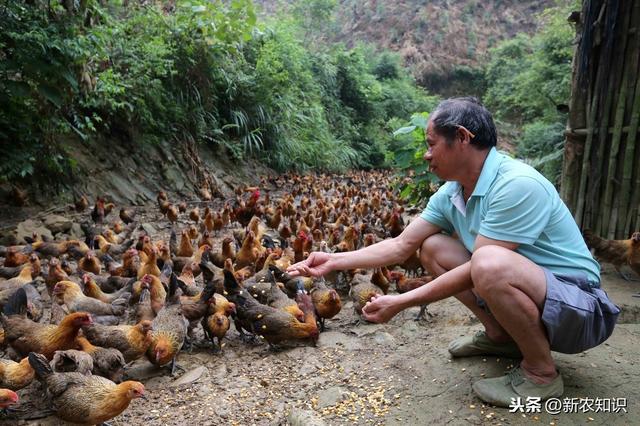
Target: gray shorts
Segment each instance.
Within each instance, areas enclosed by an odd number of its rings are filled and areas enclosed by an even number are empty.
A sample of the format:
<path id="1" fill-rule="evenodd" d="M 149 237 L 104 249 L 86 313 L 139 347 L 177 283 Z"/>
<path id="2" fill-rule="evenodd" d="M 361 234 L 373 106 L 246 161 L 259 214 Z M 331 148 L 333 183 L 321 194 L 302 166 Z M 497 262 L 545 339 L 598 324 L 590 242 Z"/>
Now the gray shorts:
<path id="1" fill-rule="evenodd" d="M 612 333 L 620 311 L 619 307 L 610 301 L 606 293 L 598 287 L 590 286 L 585 275 L 566 275 L 554 274 L 546 268 L 542 268 L 546 277 L 547 289 L 545 301 L 541 319 L 546 328 L 551 350 L 569 354 L 578 353 L 597 346 L 605 341 Z M 484 300 L 477 296 L 478 305 L 488 310 Z"/>

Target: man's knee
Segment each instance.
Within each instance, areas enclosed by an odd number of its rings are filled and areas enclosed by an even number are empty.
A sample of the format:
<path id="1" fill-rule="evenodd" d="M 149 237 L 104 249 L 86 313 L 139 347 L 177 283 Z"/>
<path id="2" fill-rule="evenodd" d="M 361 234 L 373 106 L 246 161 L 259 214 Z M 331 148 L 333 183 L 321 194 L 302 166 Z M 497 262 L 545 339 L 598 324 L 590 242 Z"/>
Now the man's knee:
<path id="1" fill-rule="evenodd" d="M 506 284 L 503 279 L 509 267 L 507 256 L 508 249 L 498 246 L 491 245 L 481 247 L 474 251 L 471 257 L 471 276 L 475 290 L 482 296 L 494 291 L 500 286 Z"/>
<path id="2" fill-rule="evenodd" d="M 423 241 L 420 250 L 420 259 L 423 266 L 431 275 L 439 275 L 464 263 L 469 260 L 470 254 L 459 240 L 443 234 L 434 234 Z"/>

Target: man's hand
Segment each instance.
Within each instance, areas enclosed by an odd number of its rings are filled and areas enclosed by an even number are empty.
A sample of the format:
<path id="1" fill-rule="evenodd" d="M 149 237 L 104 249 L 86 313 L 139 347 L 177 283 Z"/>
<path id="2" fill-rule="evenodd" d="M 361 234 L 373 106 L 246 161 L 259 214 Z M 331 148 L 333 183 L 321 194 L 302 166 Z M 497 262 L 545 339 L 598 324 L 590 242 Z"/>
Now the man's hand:
<path id="1" fill-rule="evenodd" d="M 378 323 L 382 323 L 388 321 L 404 308 L 400 302 L 398 295 L 381 295 L 379 296 L 374 296 L 370 301 L 366 303 L 362 310 L 363 317 L 368 321 Z"/>
<path id="2" fill-rule="evenodd" d="M 305 260 L 292 265 L 287 268 L 287 273 L 293 277 L 304 276 L 320 277 L 332 271 L 331 253 L 322 252 L 312 252 Z"/>

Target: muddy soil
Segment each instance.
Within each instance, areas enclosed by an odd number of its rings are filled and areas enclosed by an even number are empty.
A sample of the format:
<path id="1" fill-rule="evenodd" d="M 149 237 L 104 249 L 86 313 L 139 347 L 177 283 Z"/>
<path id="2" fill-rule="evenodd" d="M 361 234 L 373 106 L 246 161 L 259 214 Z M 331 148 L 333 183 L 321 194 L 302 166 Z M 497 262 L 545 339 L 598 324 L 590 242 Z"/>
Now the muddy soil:
<path id="1" fill-rule="evenodd" d="M 184 370 L 172 377 L 164 370 L 152 366 L 145 360 L 138 360 L 127 372 L 128 377 L 145 383 L 149 400 L 135 400 L 123 414 L 111 421 L 112 425 L 344 425 L 503 424 L 583 425 L 588 424 L 640 424 L 639 402 L 640 398 L 640 299 L 631 296 L 640 290 L 639 284 L 622 281 L 614 271 L 603 274 L 604 286 L 614 301 L 623 308 L 619 324 L 611 338 L 601 346 L 577 355 L 554 354 L 565 381 L 565 398 L 626 398 L 626 412 L 606 413 L 593 411 L 551 414 L 542 409 L 541 413 L 513 413 L 508 410 L 486 406 L 472 393 L 471 384 L 478 379 L 501 375 L 515 364 L 515 360 L 486 357 L 451 359 L 446 347 L 453 338 L 473 333 L 482 327 L 462 305 L 451 299 L 430 305 L 428 320 L 414 321 L 418 307 L 402 312 L 385 325 L 369 324 L 360 320 L 347 296 L 343 294 L 344 306 L 339 315 L 326 323 L 327 327 L 321 334 L 317 346 L 293 345 L 274 351 L 263 341 L 245 342 L 231 326 L 221 353 L 215 353 L 204 339 L 191 353 L 182 350 L 177 360 Z M 22 414 L 28 417 L 40 395 L 36 384 L 19 392 L 23 399 Z M 0 417 L 0 424 L 56 425 L 61 423 L 56 417 L 49 417 L 26 421 Z M 165 223 L 155 223 L 158 233 L 168 238 L 169 227 Z M 145 211 L 146 220 L 152 223 L 158 213 Z M 204 338 L 198 329 L 198 341 Z"/>

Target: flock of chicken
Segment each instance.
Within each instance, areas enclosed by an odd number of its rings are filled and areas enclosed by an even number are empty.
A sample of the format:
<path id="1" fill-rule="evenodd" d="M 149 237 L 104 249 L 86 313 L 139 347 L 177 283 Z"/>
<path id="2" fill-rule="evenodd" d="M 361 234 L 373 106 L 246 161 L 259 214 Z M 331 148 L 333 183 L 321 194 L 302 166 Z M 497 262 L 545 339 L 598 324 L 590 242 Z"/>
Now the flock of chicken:
<path id="1" fill-rule="evenodd" d="M 156 196 L 162 218 L 169 221 L 170 234 L 167 240 L 147 233 L 131 211 L 120 209 L 118 219 L 107 221 L 115 206 L 99 196 L 82 226 L 86 240 L 45 241 L 36 234 L 23 246 L 0 247 L 0 256 L 4 258 L 0 270 L 0 348 L 5 352 L 0 361 L 0 409 L 17 405 L 19 397 L 15 392 L 30 385 L 35 378 L 43 385 L 48 407 L 63 420 L 83 424 L 99 424 L 122 413 L 133 399 L 145 396 L 143 383 L 122 380 L 126 366 L 142 357 L 159 367 L 170 366 L 173 376 L 176 356 L 184 347 L 192 349 L 200 325 L 213 351 L 220 351 L 232 321 L 242 340 L 264 340 L 274 349 L 283 342 L 316 342 L 327 320 L 340 313 L 343 298 L 349 296 L 358 315 L 372 296 L 389 292 L 392 282 L 400 294 L 430 282 L 431 277 L 424 276 L 417 251 L 401 264 L 369 271 L 357 270 L 335 272 L 321 279 L 293 278 L 285 272 L 289 265 L 304 259 L 311 251 L 350 251 L 402 233 L 404 209 L 392 190 L 389 171 L 354 172 L 342 177 L 285 175 L 262 179 L 260 186 L 237 188 L 235 198 L 204 208 L 171 203 L 163 191 Z M 599 257 L 618 266 L 626 263 L 639 273 L 640 233 L 625 241 L 606 241 L 587 233 L 584 237 Z M 81 197 L 74 207 L 79 213 L 89 209 L 87 198 Z M 268 188 L 277 189 L 279 197 L 272 199 Z"/>
<path id="2" fill-rule="evenodd" d="M 17 391 L 30 385 L 35 378 L 42 383 L 51 409 L 63 420 L 84 424 L 101 423 L 122 413 L 133 398 L 144 397 L 144 385 L 136 381 L 121 381 L 126 367 L 141 357 L 160 367 L 169 366 L 174 374 L 176 354 L 183 348 L 190 349 L 196 342 L 195 330 L 201 326 L 214 351 L 220 351 L 231 321 L 242 339 L 264 340 L 275 350 L 282 342 L 316 342 L 326 320 L 334 317 L 342 309 L 342 298 L 350 296 L 357 313 L 373 295 L 387 293 L 393 281 L 400 293 L 428 282 L 430 278 L 417 276 L 421 268 L 417 253 L 399 266 L 404 270 L 344 271 L 321 279 L 293 278 L 285 272 L 289 264 L 302 260 L 313 250 L 351 251 L 401 233 L 403 208 L 390 189 L 392 174 L 382 171 L 346 174 L 341 182 L 329 177 L 287 175 L 262 179 L 260 187 L 236 189 L 236 197 L 217 206 L 187 208 L 187 203 L 172 203 L 163 191 L 156 197 L 162 218 L 168 220 L 169 239 L 147 234 L 131 210 L 120 209 L 119 220 L 108 220 L 115 206 L 99 196 L 82 225 L 86 240 L 43 241 L 37 234 L 24 246 L 0 247 L 0 256 L 4 257 L 0 273 L 0 304 L 2 308 L 0 346 L 6 353 L 0 362 L 0 407 L 4 409 L 18 403 Z M 75 210 L 82 212 L 90 208 L 85 196 L 76 201 Z M 274 200 L 265 188 L 277 188 L 283 195 Z"/>

